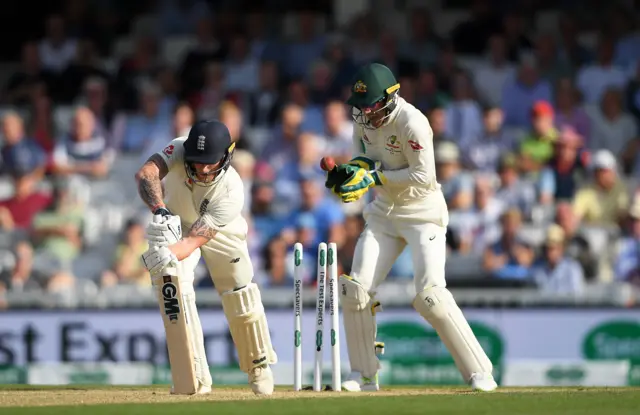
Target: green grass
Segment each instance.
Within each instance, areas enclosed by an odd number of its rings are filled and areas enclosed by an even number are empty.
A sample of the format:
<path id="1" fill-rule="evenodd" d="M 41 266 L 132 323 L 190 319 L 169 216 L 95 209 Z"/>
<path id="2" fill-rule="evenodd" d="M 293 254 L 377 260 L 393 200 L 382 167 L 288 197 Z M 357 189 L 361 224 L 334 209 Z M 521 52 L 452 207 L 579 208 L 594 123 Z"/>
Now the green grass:
<path id="1" fill-rule="evenodd" d="M 459 388 L 385 388 L 384 392 L 378 394 L 320 393 L 303 392 L 295 394 L 285 389 L 280 389 L 271 397 L 257 398 L 247 392 L 247 388 L 226 388 L 207 396 L 189 397 L 167 396 L 166 388 L 138 388 L 116 387 L 109 388 L 69 387 L 2 387 L 0 391 L 0 414 L 5 415 L 37 414 L 58 415 L 113 415 L 197 415 L 246 414 L 277 415 L 299 414 L 308 415 L 316 414 L 331 415 L 381 414 L 396 415 L 412 414 L 517 415 L 640 415 L 640 388 L 510 388 L 491 393 L 475 393 Z M 122 403 L 87 405 L 93 398 L 109 399 L 111 393 L 127 401 L 145 401 L 146 403 Z M 40 399 L 51 399 L 46 403 L 55 405 L 57 400 L 68 403 L 60 406 L 27 406 L 44 404 Z M 13 405 L 28 405 L 6 407 L 5 400 L 17 398 L 21 400 Z M 69 404 L 70 395 L 76 402 Z"/>

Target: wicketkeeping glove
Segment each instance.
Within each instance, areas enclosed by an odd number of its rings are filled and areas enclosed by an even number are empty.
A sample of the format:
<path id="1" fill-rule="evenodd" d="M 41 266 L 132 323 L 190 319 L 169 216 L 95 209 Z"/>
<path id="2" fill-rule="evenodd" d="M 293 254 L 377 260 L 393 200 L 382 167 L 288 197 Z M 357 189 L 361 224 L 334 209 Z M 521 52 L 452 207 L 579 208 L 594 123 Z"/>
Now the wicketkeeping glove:
<path id="1" fill-rule="evenodd" d="M 339 186 L 335 191 L 341 196 L 343 203 L 350 203 L 358 200 L 373 186 L 380 186 L 386 183 L 386 179 L 381 170 L 381 163 L 363 156 L 359 156 L 351 160 L 348 164 L 353 166 L 357 166 L 355 173 Z"/>
<path id="2" fill-rule="evenodd" d="M 331 170 L 327 172 L 327 178 L 325 183 L 325 187 L 332 190 L 332 191 L 337 192 L 336 186 L 338 186 L 342 184 L 348 180 L 355 175 L 358 168 L 357 166 L 349 164 L 342 164 L 335 167 Z"/>

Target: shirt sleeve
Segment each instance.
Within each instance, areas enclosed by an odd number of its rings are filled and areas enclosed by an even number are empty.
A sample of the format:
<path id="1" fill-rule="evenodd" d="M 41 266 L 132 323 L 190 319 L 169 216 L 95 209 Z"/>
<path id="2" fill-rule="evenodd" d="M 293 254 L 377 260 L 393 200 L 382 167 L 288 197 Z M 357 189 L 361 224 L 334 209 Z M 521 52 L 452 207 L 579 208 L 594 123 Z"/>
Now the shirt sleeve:
<path id="1" fill-rule="evenodd" d="M 227 190 L 224 194 L 210 202 L 205 213 L 202 217 L 209 227 L 217 231 L 222 231 L 229 224 L 242 215 L 242 210 L 244 203 L 244 195 L 242 186 L 229 186 Z"/>
<path id="2" fill-rule="evenodd" d="M 409 118 L 407 123 L 401 136 L 401 144 L 403 153 L 408 161 L 409 167 L 403 169 L 395 170 L 383 171 L 383 174 L 389 183 L 396 185 L 416 186 L 425 187 L 435 187 L 436 181 L 433 138 L 433 131 L 427 119 L 424 115 L 420 114 Z"/>
<path id="3" fill-rule="evenodd" d="M 169 171 L 176 166 L 183 166 L 184 156 L 184 149 L 183 145 L 186 137 L 180 137 L 173 140 L 162 150 L 155 154 L 160 156 L 166 164 Z"/>
<path id="4" fill-rule="evenodd" d="M 540 193 L 546 195 L 551 195 L 551 196 L 555 195 L 556 189 L 556 185 L 552 171 L 548 168 L 545 168 L 541 173 L 538 181 L 538 185 Z"/>

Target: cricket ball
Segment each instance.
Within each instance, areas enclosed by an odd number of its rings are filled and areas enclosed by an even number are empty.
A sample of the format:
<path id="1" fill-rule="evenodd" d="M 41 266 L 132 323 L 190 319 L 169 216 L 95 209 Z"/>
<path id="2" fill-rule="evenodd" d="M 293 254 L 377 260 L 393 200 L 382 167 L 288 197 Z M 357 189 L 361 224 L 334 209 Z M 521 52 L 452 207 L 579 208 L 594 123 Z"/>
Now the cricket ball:
<path id="1" fill-rule="evenodd" d="M 323 171 L 330 171 L 334 169 L 336 165 L 335 161 L 332 157 L 328 156 L 321 158 L 320 165 Z"/>

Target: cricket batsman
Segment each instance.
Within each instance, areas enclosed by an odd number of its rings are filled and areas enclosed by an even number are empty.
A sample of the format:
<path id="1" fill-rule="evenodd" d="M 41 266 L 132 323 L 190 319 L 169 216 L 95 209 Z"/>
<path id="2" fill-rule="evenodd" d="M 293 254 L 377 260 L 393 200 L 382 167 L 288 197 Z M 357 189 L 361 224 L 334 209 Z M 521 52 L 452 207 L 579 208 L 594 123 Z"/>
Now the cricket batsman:
<path id="1" fill-rule="evenodd" d="M 195 304 L 194 271 L 202 255 L 217 290 L 221 296 L 223 308 L 238 355 L 240 369 L 248 374 L 249 383 L 254 393 L 268 395 L 273 393 L 274 383 L 270 364 L 276 363 L 277 357 L 272 345 L 259 289 L 252 281 L 254 275 L 247 244 L 248 225 L 241 213 L 244 202 L 243 182 L 234 168 L 230 166 L 235 146 L 225 125 L 218 121 L 201 121 L 193 125 L 187 137 L 175 138 L 164 150 L 151 156 L 136 174 L 140 196 L 153 213 L 164 218 L 160 223 L 149 223 L 147 230 L 150 248 L 143 256 L 143 260 L 153 279 L 154 286 L 158 286 L 164 268 L 180 266 L 179 283 L 190 324 L 198 393 L 210 392 L 212 381 L 206 357 L 202 328 Z M 164 195 L 161 182 L 165 178 Z"/>
<path id="2" fill-rule="evenodd" d="M 446 285 L 445 276 L 446 243 L 445 239 L 448 222 L 448 209 L 435 173 L 433 133 L 427 118 L 417 109 L 399 96 L 399 84 L 388 67 L 376 63 L 363 66 L 357 73 L 347 104 L 353 107 L 352 116 L 356 125 L 353 137 L 354 157 L 349 163 L 336 166 L 327 173 L 326 186 L 339 195 L 344 203 L 354 202 L 362 197 L 373 187 L 377 191 L 375 199 L 367 205 L 363 213 L 366 225 L 356 245 L 351 274 L 339 276 L 344 323 L 352 375 L 342 386 L 349 391 L 375 391 L 379 389 L 378 380 L 379 361 L 376 354 L 376 312 L 381 309 L 375 298 L 377 287 L 386 277 L 397 258 L 408 243 L 415 271 L 414 282 L 416 295 L 412 304 L 418 313 L 434 328 L 452 356 L 465 381 L 475 390 L 490 391 L 498 387 L 492 375 L 492 364 L 476 338 L 464 316 Z"/>

